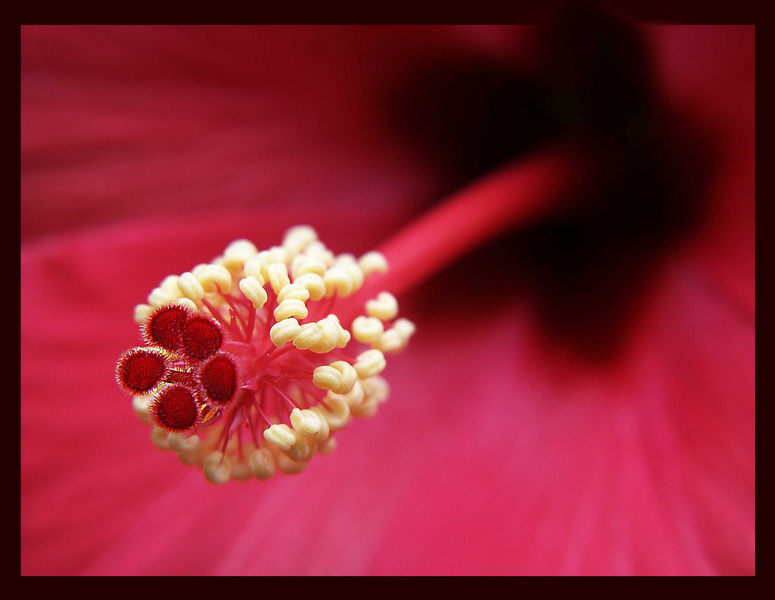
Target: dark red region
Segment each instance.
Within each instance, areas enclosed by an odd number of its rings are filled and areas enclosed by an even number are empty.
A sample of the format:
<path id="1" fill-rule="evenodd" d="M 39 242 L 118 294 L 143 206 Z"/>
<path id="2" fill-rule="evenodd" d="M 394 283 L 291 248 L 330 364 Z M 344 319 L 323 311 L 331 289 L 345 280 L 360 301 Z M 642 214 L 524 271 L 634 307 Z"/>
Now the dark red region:
<path id="1" fill-rule="evenodd" d="M 200 372 L 200 380 L 208 398 L 217 404 L 225 404 L 229 402 L 235 394 L 237 383 L 237 375 L 236 368 L 232 360 L 226 355 L 220 354 L 211 358 L 202 368 Z"/>
<path id="2" fill-rule="evenodd" d="M 214 354 L 220 348 L 222 341 L 222 336 L 219 325 L 208 317 L 195 316 L 188 319 L 183 327 L 182 338 L 183 343 L 186 354 L 191 357 L 196 359 L 203 360 Z"/>
<path id="3" fill-rule="evenodd" d="M 128 390 L 137 393 L 143 393 L 152 389 L 162 378 L 166 371 L 165 358 L 160 353 L 144 349 L 136 348 L 125 353 L 119 361 L 117 371 L 118 378 L 121 385 Z"/>
<path id="4" fill-rule="evenodd" d="M 149 340 L 164 348 L 173 350 L 179 347 L 181 335 L 185 322 L 189 315 L 188 311 L 179 306 L 160 307 L 149 319 L 146 326 L 146 333 Z"/>
<path id="5" fill-rule="evenodd" d="M 180 386 L 170 386 L 163 390 L 159 395 L 153 407 L 153 413 L 159 425 L 169 430 L 176 431 L 186 431 L 196 424 L 199 416 L 199 410 L 194 393 L 186 387 Z"/>

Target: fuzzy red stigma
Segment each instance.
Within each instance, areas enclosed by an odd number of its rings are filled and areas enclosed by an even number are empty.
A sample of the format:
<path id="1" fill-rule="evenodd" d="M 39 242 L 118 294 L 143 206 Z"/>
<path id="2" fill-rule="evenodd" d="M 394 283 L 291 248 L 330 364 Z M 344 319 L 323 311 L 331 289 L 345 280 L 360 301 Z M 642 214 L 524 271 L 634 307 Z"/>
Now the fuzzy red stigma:
<path id="1" fill-rule="evenodd" d="M 208 360 L 201 368 L 199 378 L 208 398 L 216 404 L 222 405 L 227 403 L 231 400 L 235 393 L 237 385 L 237 374 L 235 365 L 231 358 L 225 354 L 219 353 Z"/>
<path id="2" fill-rule="evenodd" d="M 178 348 L 180 344 L 181 335 L 185 323 L 189 316 L 189 312 L 185 308 L 175 305 L 160 308 L 151 315 L 146 324 L 145 332 L 147 340 L 169 350 L 174 350 Z"/>
<path id="3" fill-rule="evenodd" d="M 170 431 L 181 432 L 187 431 L 197 424 L 200 416 L 200 408 L 194 393 L 186 387 L 178 385 L 172 385 L 164 388 L 158 395 L 152 407 L 152 412 L 157 423 L 162 427 Z"/>
<path id="4" fill-rule="evenodd" d="M 122 387 L 133 393 L 144 393 L 152 389 L 165 376 L 167 369 L 166 358 L 161 351 L 138 347 L 127 351 L 119 360 L 117 367 L 117 378 Z"/>
<path id="5" fill-rule="evenodd" d="M 203 360 L 214 354 L 220 347 L 222 343 L 222 336 L 219 324 L 208 317 L 199 316 L 193 316 L 186 321 L 183 327 L 182 334 L 182 338 L 185 351 L 188 356 L 199 360 Z"/>

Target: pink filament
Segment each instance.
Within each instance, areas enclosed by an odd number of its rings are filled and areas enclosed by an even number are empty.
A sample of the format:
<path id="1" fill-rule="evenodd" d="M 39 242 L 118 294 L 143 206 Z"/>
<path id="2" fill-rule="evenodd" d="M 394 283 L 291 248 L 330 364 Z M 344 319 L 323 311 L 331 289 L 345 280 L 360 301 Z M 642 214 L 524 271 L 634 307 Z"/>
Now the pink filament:
<path id="1" fill-rule="evenodd" d="M 472 249 L 519 224 L 555 211 L 595 172 L 590 161 L 571 145 L 558 145 L 518 160 L 463 189 L 383 243 L 379 250 L 385 255 L 390 267 L 387 274 L 374 276 L 362 290 L 361 297 L 373 297 L 379 290 L 386 289 L 397 295 L 409 289 Z"/>

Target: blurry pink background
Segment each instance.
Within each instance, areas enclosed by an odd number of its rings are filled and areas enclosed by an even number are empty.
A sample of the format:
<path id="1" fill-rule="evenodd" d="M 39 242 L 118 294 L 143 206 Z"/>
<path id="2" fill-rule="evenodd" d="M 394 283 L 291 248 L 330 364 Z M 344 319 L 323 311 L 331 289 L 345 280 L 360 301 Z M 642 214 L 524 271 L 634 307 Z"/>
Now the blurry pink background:
<path id="1" fill-rule="evenodd" d="M 22 27 L 21 198 L 21 563 L 23 575 L 696 574 L 754 574 L 754 28 L 635 25 L 592 12 L 540 27 Z M 154 448 L 113 377 L 116 358 L 139 339 L 131 311 L 163 278 L 215 257 L 231 240 L 246 236 L 260 247 L 278 244 L 288 226 L 309 223 L 335 252 L 361 253 L 376 246 L 462 185 L 568 134 L 623 149 L 622 181 L 594 191 L 562 220 L 524 224 L 399 298 L 403 313 L 419 325 L 410 347 L 388 363 L 391 397 L 374 418 L 357 422 L 341 433 L 335 454 L 314 459 L 303 475 L 213 487 L 198 472 Z"/>

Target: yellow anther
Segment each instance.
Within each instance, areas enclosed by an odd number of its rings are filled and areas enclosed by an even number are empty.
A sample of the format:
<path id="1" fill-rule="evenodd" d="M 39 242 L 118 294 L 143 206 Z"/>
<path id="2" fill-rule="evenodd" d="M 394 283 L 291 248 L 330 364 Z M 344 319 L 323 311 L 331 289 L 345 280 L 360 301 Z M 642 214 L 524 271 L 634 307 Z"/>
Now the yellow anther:
<path id="1" fill-rule="evenodd" d="M 329 437 L 318 445 L 318 452 L 323 455 L 328 455 L 332 453 L 336 448 L 338 444 L 336 439 L 332 437 Z"/>
<path id="2" fill-rule="evenodd" d="M 384 291 L 378 294 L 376 299 L 367 301 L 366 306 L 366 313 L 371 316 L 379 319 L 385 321 L 393 319 L 398 314 L 398 303 L 394 296 L 388 292 Z"/>
<path id="3" fill-rule="evenodd" d="M 132 401 L 132 405 L 135 413 L 141 421 L 147 424 L 151 424 L 152 420 L 150 414 L 150 405 L 153 400 L 153 396 L 149 394 L 150 395 L 134 395 Z"/>
<path id="4" fill-rule="evenodd" d="M 291 423 L 294 429 L 300 434 L 321 439 L 327 436 L 320 436 L 321 432 L 325 429 L 327 434 L 327 425 L 324 419 L 318 414 L 308 409 L 304 409 L 294 408 L 291 412 L 290 417 Z"/>
<path id="5" fill-rule="evenodd" d="M 383 323 L 378 318 L 372 317 L 359 316 L 352 321 L 352 332 L 354 336 L 359 342 L 371 344 L 376 342 L 382 335 L 384 331 Z"/>
<path id="6" fill-rule="evenodd" d="M 178 295 L 174 295 L 158 287 L 153 289 L 147 298 L 149 304 L 155 307 L 160 307 L 172 303 L 180 297 Z"/>
<path id="7" fill-rule="evenodd" d="M 195 464 L 200 462 L 202 457 L 202 452 L 204 448 L 199 437 L 194 435 L 187 438 L 180 434 L 176 433 L 170 433 L 168 439 L 170 447 L 177 452 L 178 458 L 185 464 L 190 465 Z"/>
<path id="8" fill-rule="evenodd" d="M 240 280 L 239 287 L 245 297 L 250 300 L 255 309 L 261 309 L 267 301 L 267 294 L 263 286 L 257 278 L 253 276 L 248 276 Z"/>
<path id="9" fill-rule="evenodd" d="M 354 285 L 351 275 L 341 266 L 334 265 L 323 274 L 323 279 L 325 286 L 325 296 L 330 297 L 337 293 L 343 297 L 348 295 L 353 291 Z"/>
<path id="10" fill-rule="evenodd" d="M 210 293 L 216 291 L 216 286 L 220 289 L 221 293 L 226 294 L 231 291 L 232 279 L 230 272 L 224 267 L 220 265 L 214 265 L 210 264 L 201 269 L 199 273 L 192 271 L 200 283 L 203 289 L 206 293 Z"/>
<path id="11" fill-rule="evenodd" d="M 285 263 L 279 262 L 275 262 L 268 265 L 266 270 L 267 274 L 267 279 L 275 293 L 275 294 L 279 293 L 282 288 L 290 284 L 290 280 L 288 276 L 287 267 Z"/>
<path id="12" fill-rule="evenodd" d="M 300 331 L 301 327 L 295 318 L 289 318 L 277 322 L 270 330 L 270 337 L 273 343 L 279 348 L 289 341 L 293 340 Z"/>
<path id="13" fill-rule="evenodd" d="M 325 390 L 330 390 L 336 392 L 341 383 L 341 373 L 333 367 L 329 365 L 323 365 L 314 369 L 313 374 L 313 384 L 318 387 Z"/>
<path id="14" fill-rule="evenodd" d="M 186 272 L 179 277 L 177 284 L 183 296 L 195 302 L 199 302 L 204 297 L 205 293 L 203 286 L 197 278 L 190 272 Z"/>
<path id="15" fill-rule="evenodd" d="M 322 261 L 327 266 L 331 266 L 334 261 L 334 256 L 332 252 L 326 248 L 326 247 L 321 241 L 315 241 L 308 245 L 304 253 L 307 257 Z"/>
<path id="16" fill-rule="evenodd" d="M 153 307 L 147 304 L 137 304 L 134 308 L 134 321 L 139 324 L 143 324 L 148 318 L 153 311 Z"/>
<path id="17" fill-rule="evenodd" d="M 310 297 L 310 293 L 304 286 L 294 282 L 282 288 L 277 296 L 277 302 L 283 302 L 284 300 L 293 299 L 300 300 L 305 303 Z"/>
<path id="18" fill-rule="evenodd" d="M 178 287 L 178 276 L 174 275 L 169 275 L 163 280 L 159 286 L 159 288 L 171 295 L 180 298 L 181 293 Z"/>
<path id="19" fill-rule="evenodd" d="M 367 276 L 374 272 L 386 273 L 388 269 L 388 263 L 384 256 L 379 252 L 373 251 L 365 254 L 359 259 L 358 264 L 365 275 Z"/>
<path id="20" fill-rule="evenodd" d="M 308 311 L 304 302 L 296 299 L 285 299 L 274 309 L 274 316 L 277 321 L 280 321 L 291 317 L 295 317 L 298 319 L 303 319 L 308 316 Z"/>
<path id="21" fill-rule="evenodd" d="M 297 436 L 296 442 L 285 452 L 293 461 L 307 461 L 313 457 L 316 449 L 316 445 L 314 441 L 300 436 Z"/>
<path id="22" fill-rule="evenodd" d="M 345 426 L 349 420 L 350 416 L 349 406 L 342 396 L 329 391 L 325 399 L 325 404 L 321 403 L 311 409 L 325 419 L 326 422 L 331 430 L 339 429 Z"/>
<path id="23" fill-rule="evenodd" d="M 361 379 L 373 376 L 381 372 L 385 368 L 386 364 L 385 358 L 382 352 L 377 349 L 370 349 L 358 355 L 354 368 Z"/>
<path id="24" fill-rule="evenodd" d="M 326 290 L 325 282 L 321 276 L 313 273 L 306 273 L 294 279 L 294 283 L 304 287 L 309 292 L 311 300 L 316 301 L 324 297 Z"/>
<path id="25" fill-rule="evenodd" d="M 416 329 L 415 325 L 409 320 L 404 318 L 399 318 L 395 322 L 392 328 L 399 332 L 402 337 L 407 340 L 413 335 Z"/>
<path id="26" fill-rule="evenodd" d="M 292 262 L 292 272 L 294 279 L 295 279 L 306 273 L 313 273 L 322 276 L 326 273 L 327 266 L 323 261 L 303 255 L 297 255 Z"/>
<path id="27" fill-rule="evenodd" d="M 395 328 L 391 328 L 383 333 L 375 345 L 375 347 L 385 353 L 391 353 L 398 352 L 406 346 L 406 341 L 402 335 Z"/>
<path id="28" fill-rule="evenodd" d="M 305 461 L 298 461 L 294 460 L 285 453 L 280 452 L 275 456 L 277 465 L 280 471 L 288 475 L 298 474 L 304 471 L 308 463 Z"/>
<path id="29" fill-rule="evenodd" d="M 364 392 L 364 399 L 369 401 L 373 400 L 380 404 L 385 401 L 389 395 L 389 386 L 386 380 L 379 376 L 372 376 L 361 381 Z"/>
<path id="30" fill-rule="evenodd" d="M 316 353 L 325 353 L 329 352 L 335 348 L 339 339 L 339 326 L 338 321 L 335 321 L 327 317 L 318 321 L 317 324 L 319 326 L 321 333 L 321 339 L 308 349 Z"/>
<path id="31" fill-rule="evenodd" d="M 231 473 L 231 460 L 220 451 L 213 451 L 205 459 L 202 466 L 204 474 L 207 480 L 214 484 L 224 484 L 230 479 Z"/>
<path id="32" fill-rule="evenodd" d="M 151 433 L 151 438 L 154 445 L 158 448 L 165 451 L 170 449 L 168 439 L 169 433 L 168 431 L 156 426 L 154 426 Z"/>
<path id="33" fill-rule="evenodd" d="M 297 437 L 293 431 L 288 425 L 282 424 L 275 424 L 264 430 L 263 435 L 266 440 L 274 444 L 279 448 L 286 451 L 296 442 Z"/>
<path id="34" fill-rule="evenodd" d="M 274 476 L 276 467 L 276 462 L 273 454 L 266 448 L 259 448 L 250 453 L 247 458 L 247 464 L 252 474 L 258 479 L 264 481 L 269 479 Z"/>
<path id="35" fill-rule="evenodd" d="M 259 283 L 263 286 L 267 278 L 266 267 L 267 266 L 262 257 L 259 252 L 259 254 L 252 257 L 247 260 L 244 265 L 243 270 L 246 276 L 251 276 L 258 280 Z"/>
<path id="36" fill-rule="evenodd" d="M 236 460 L 232 462 L 231 469 L 231 478 L 235 480 L 242 481 L 249 481 L 252 477 L 252 473 L 246 461 Z"/>
<path id="37" fill-rule="evenodd" d="M 341 268 L 347 273 L 352 284 L 352 291 L 356 291 L 362 286 L 365 277 L 363 272 L 358 265 L 353 255 L 349 254 L 340 254 L 335 261 L 334 266 Z"/>
<path id="38" fill-rule="evenodd" d="M 294 256 L 300 252 L 311 243 L 317 240 L 317 234 L 313 228 L 308 226 L 296 226 L 291 228 L 287 231 L 283 240 L 283 246 L 290 255 Z"/>
<path id="39" fill-rule="evenodd" d="M 300 327 L 299 331 L 293 340 L 293 345 L 300 349 L 309 349 L 320 341 L 323 335 L 323 331 L 317 323 L 306 323 Z"/>
<path id="40" fill-rule="evenodd" d="M 364 390 L 360 381 L 357 381 L 353 386 L 353 388 L 346 394 L 336 394 L 329 392 L 327 396 L 339 398 L 345 402 L 350 409 L 362 402 L 364 397 Z"/>
<path id="41" fill-rule="evenodd" d="M 225 250 L 221 261 L 224 267 L 234 274 L 236 274 L 243 270 L 246 261 L 253 257 L 257 254 L 257 249 L 253 243 L 248 240 L 242 239 L 232 242 Z"/>
<path id="42" fill-rule="evenodd" d="M 192 312 L 197 312 L 197 305 L 191 299 L 187 298 L 181 298 L 174 303 Z"/>

